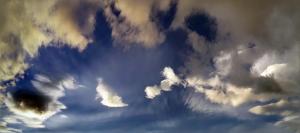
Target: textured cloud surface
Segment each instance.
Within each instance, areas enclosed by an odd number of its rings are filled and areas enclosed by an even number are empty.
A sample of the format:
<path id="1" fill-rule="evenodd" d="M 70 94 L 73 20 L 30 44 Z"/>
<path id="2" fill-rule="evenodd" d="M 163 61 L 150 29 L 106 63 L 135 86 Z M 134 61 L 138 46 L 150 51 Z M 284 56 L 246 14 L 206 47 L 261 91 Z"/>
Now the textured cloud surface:
<path id="1" fill-rule="evenodd" d="M 144 121 L 147 126 L 143 125 L 142 128 L 152 129 L 151 122 L 160 123 L 151 115 L 168 112 L 166 116 L 159 118 L 162 124 L 160 128 L 177 129 L 182 119 L 178 113 L 187 113 L 186 120 L 191 112 L 194 124 L 198 117 L 194 117 L 195 112 L 214 114 L 221 114 L 241 120 L 248 119 L 267 122 L 272 121 L 277 128 L 283 127 L 289 129 L 293 132 L 300 133 L 300 32 L 300 0 L 280 0 L 174 0 L 30 0 L 26 1 L 18 0 L 0 0 L 0 108 L 7 111 L 1 111 L 0 132 L 22 132 L 9 126 L 22 124 L 26 127 L 41 128 L 45 127 L 45 122 L 58 113 L 67 108 L 59 99 L 65 96 L 65 91 L 88 86 L 86 90 L 78 92 L 85 92 L 81 103 L 87 102 L 79 106 L 71 104 L 77 110 L 71 113 L 76 115 L 88 110 L 106 111 L 115 107 L 127 107 L 114 109 L 123 111 L 130 114 L 147 114 L 144 119 L 135 117 L 131 119 Z M 68 77 L 63 74 L 62 79 L 56 79 L 50 76 L 36 75 L 31 79 L 31 74 L 36 72 L 35 68 L 36 62 L 30 63 L 39 53 L 40 48 L 49 48 L 49 46 L 70 48 L 58 55 L 71 57 L 65 63 L 62 57 L 62 64 L 75 63 L 69 67 L 62 68 L 61 72 L 68 69 L 81 79 L 85 86 L 78 84 L 72 76 Z M 54 68 L 57 63 L 48 66 L 48 60 L 42 62 L 45 70 L 49 67 Z M 112 81 L 104 82 L 101 78 L 95 84 L 94 77 L 104 77 Z M 80 106 L 92 106 L 89 104 L 97 105 L 97 109 L 85 109 Z M 122 117 L 115 123 L 99 127 L 123 124 Z M 266 131 L 264 129 L 252 132 L 281 132 L 273 129 Z M 244 132 L 238 127 L 227 132 Z M 169 116 L 180 119 L 169 122 Z M 130 121 L 119 128 L 135 123 Z M 32 87 L 23 88 L 17 83 Z M 99 107 L 98 102 L 109 108 Z M 157 71 L 161 71 L 161 77 L 157 76 Z M 155 86 L 150 84 L 154 81 L 158 81 Z M 90 42 L 96 44 L 87 47 Z M 57 70 L 64 66 L 58 65 Z M 59 56 L 54 56 L 49 62 Z M 270 124 L 266 128 L 273 128 Z M 62 73 L 53 73 L 54 76 Z M 89 124 L 88 128 L 95 126 Z M 30 78 L 26 83 L 25 78 Z M 154 112 L 151 107 L 156 107 Z M 94 98 L 96 94 L 96 103 Z"/>
<path id="2" fill-rule="evenodd" d="M 23 89 L 17 90 L 13 92 L 8 92 L 8 93 L 5 99 L 5 104 L 8 109 L 11 113 L 8 115 L 3 117 L 4 122 L 2 123 L 9 124 L 18 124 L 23 123 L 25 126 L 33 128 L 45 128 L 44 122 L 52 116 L 59 112 L 63 109 L 67 109 L 65 105 L 58 100 L 65 95 L 65 89 L 77 89 L 72 86 L 67 86 L 64 84 L 70 84 L 70 82 L 76 82 L 73 80 L 67 79 L 60 82 L 56 84 L 47 77 L 40 75 L 36 75 L 35 80 L 31 81 L 33 85 L 36 90 L 29 90 Z M 10 128 L 5 129 L 9 130 Z M 74 84 L 76 83 L 71 83 Z"/>
<path id="3" fill-rule="evenodd" d="M 1 69 L 0 74 L 0 81 L 13 79 L 18 74 L 22 74 L 23 72 L 28 66 L 25 60 L 36 55 L 38 48 L 44 45 L 51 45 L 53 42 L 56 45 L 63 44 L 67 44 L 72 47 L 77 48 L 81 50 L 84 49 L 89 41 L 88 37 L 92 32 L 94 28 L 95 16 L 97 10 L 100 6 L 100 3 L 95 0 L 90 0 L 84 1 L 78 0 L 72 1 L 68 0 L 56 1 L 58 0 L 45 1 L 33 0 L 25 1 L 13 0 L 9 1 L 5 0 L 1 0 L 0 13 L 1 20 L 0 25 L 1 32 L 0 33 L 0 65 Z M 88 10 L 84 9 L 88 7 Z"/>
<path id="4" fill-rule="evenodd" d="M 152 18 L 153 12 L 158 11 L 164 11 L 168 9 L 172 0 L 166 0 L 162 1 L 158 0 L 151 0 L 147 1 L 133 0 L 121 1 L 123 0 L 111 1 L 107 0 L 106 16 L 111 25 L 112 29 L 112 36 L 118 41 L 123 43 L 132 44 L 140 44 L 146 47 L 153 47 L 158 44 L 162 43 L 164 41 L 165 37 L 164 33 L 161 31 L 159 27 Z"/>

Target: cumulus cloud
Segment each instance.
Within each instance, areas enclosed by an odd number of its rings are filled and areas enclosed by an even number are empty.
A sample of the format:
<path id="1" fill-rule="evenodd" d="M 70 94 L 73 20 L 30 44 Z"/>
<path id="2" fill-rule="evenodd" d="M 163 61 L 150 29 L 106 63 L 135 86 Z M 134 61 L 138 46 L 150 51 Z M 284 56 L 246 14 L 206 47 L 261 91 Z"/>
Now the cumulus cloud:
<path id="1" fill-rule="evenodd" d="M 19 89 L 15 91 L 8 92 L 4 100 L 5 105 L 9 111 L 11 113 L 3 117 L 3 123 L 8 124 L 23 124 L 28 127 L 35 128 L 44 128 L 45 126 L 43 123 L 49 118 L 67 108 L 65 105 L 58 100 L 65 95 L 64 93 L 65 89 L 75 89 L 68 86 L 64 86 L 66 80 L 60 81 L 62 82 L 57 83 L 51 80 L 47 77 L 42 75 L 36 75 L 32 83 L 35 89 Z M 7 131 L 11 128 L 6 128 Z"/>
<path id="2" fill-rule="evenodd" d="M 152 18 L 153 12 L 158 11 L 164 11 L 168 9 L 172 1 L 173 0 L 166 0 L 162 1 L 158 0 L 129 0 L 125 1 L 119 0 L 114 1 L 108 0 L 105 2 L 107 3 L 106 7 L 105 12 L 107 19 L 110 24 L 112 28 L 112 36 L 117 40 L 115 41 L 120 42 L 123 44 L 140 44 L 146 47 L 153 47 L 163 42 L 165 38 L 163 31 L 161 31 L 159 27 Z"/>
<path id="3" fill-rule="evenodd" d="M 100 6 L 100 2 L 97 0 L 89 0 L 85 1 L 81 0 L 72 1 L 68 0 L 57 1 L 59 0 L 45 1 L 34 0 L 26 1 L 10 0 L 12 1 L 1 0 L 1 4 L 0 7 L 1 11 L 0 15 L 1 19 L 0 27 L 1 31 L 0 36 L 0 69 L 1 67 L 0 76 L 0 81 L 8 80 L 12 80 L 15 76 L 23 73 L 25 69 L 29 67 L 25 60 L 36 55 L 39 47 L 43 45 L 50 45 L 54 44 L 57 45 L 66 44 L 69 46 L 83 50 L 90 40 L 90 35 L 94 29 L 95 17 L 96 12 Z"/>
<path id="4" fill-rule="evenodd" d="M 96 99 L 101 99 L 101 104 L 105 105 L 103 106 L 112 107 L 125 107 L 129 105 L 125 103 L 124 103 L 121 97 L 116 94 L 112 88 L 105 83 L 104 84 L 103 79 L 98 79 L 98 86 L 96 88 L 97 94 Z"/>
<path id="5" fill-rule="evenodd" d="M 147 86 L 145 89 L 146 97 L 150 99 L 156 98 L 155 97 L 160 95 L 162 90 L 161 91 L 160 87 L 155 85 L 156 86 Z"/>
<path id="6" fill-rule="evenodd" d="M 162 74 L 165 79 L 161 81 L 159 86 L 155 85 L 153 86 L 147 86 L 145 89 L 146 97 L 150 99 L 152 99 L 161 94 L 161 91 L 171 91 L 171 87 L 174 85 L 178 85 L 181 84 L 181 79 L 174 73 L 173 69 L 169 67 L 165 67 L 163 71 L 162 70 Z"/>

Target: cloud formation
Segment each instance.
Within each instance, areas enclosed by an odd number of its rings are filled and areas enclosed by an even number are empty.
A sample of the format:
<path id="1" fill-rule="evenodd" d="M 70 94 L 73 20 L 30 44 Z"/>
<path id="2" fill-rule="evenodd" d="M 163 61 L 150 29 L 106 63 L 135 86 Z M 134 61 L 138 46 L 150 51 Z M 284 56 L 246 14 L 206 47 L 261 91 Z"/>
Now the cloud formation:
<path id="1" fill-rule="evenodd" d="M 90 40 L 90 35 L 94 29 L 95 15 L 100 6 L 100 2 L 97 0 L 77 0 L 73 1 L 67 0 L 58 0 L 46 1 L 32 0 L 28 1 L 10 0 L 12 1 L 1 0 L 0 13 L 1 20 L 0 25 L 1 32 L 0 33 L 0 69 L 1 67 L 0 75 L 0 82 L 7 80 L 12 80 L 17 75 L 23 73 L 25 69 L 30 66 L 26 63 L 26 59 L 33 57 L 37 54 L 39 47 L 47 45 L 57 45 L 66 44 L 71 47 L 83 50 Z"/>
<path id="2" fill-rule="evenodd" d="M 163 32 L 158 25 L 153 19 L 153 13 L 159 11 L 166 11 L 170 6 L 172 0 L 166 0 L 162 1 L 158 0 L 148 0 L 144 1 L 136 0 L 129 0 L 125 1 L 119 0 L 111 1 L 113 0 L 107 0 L 106 3 L 105 13 L 106 17 L 112 28 L 112 36 L 117 40 L 115 41 L 120 42 L 126 46 L 125 44 L 139 44 L 149 48 L 149 47 L 153 47 L 163 42 L 165 38 L 165 36 Z"/>
<path id="3" fill-rule="evenodd" d="M 300 68 L 300 56 L 299 31 L 295 30 L 300 27 L 299 23 L 300 19 L 299 8 L 295 7 L 300 1 L 291 1 L 287 2 L 281 1 L 255 1 L 248 2 L 237 0 L 222 1 L 220 0 L 215 1 L 203 0 L 179 0 L 178 3 L 176 16 L 172 24 L 172 28 L 180 28 L 188 30 L 188 38 L 187 42 L 191 45 L 194 51 L 189 55 L 185 63 L 185 69 L 183 72 L 186 78 L 185 80 L 199 92 L 204 93 L 207 99 L 212 102 L 224 105 L 238 106 L 256 101 L 260 102 L 264 101 L 275 102 L 271 100 L 280 101 L 285 99 L 298 99 L 299 92 Z M 215 39 L 211 41 L 204 35 L 194 32 L 200 29 L 191 29 L 186 23 L 187 18 L 196 14 L 204 15 L 203 19 L 211 19 L 206 22 L 214 20 L 211 25 L 216 24 L 216 32 Z M 281 123 L 290 123 L 290 128 L 296 128 L 298 123 L 293 122 L 299 118 L 292 116 L 288 118 L 285 115 Z M 299 110 L 291 107 L 286 110 L 293 112 L 299 112 Z M 265 113 L 258 113 L 258 107 L 251 111 L 262 115 Z M 268 113 L 277 110 L 274 108 L 269 108 Z M 294 102 L 287 100 L 287 105 Z M 210 29 L 207 34 L 214 31 Z M 280 115 L 280 113 L 275 114 Z"/>
<path id="4" fill-rule="evenodd" d="M 185 87 L 190 87 L 205 95 L 206 99 L 214 103 L 224 105 L 229 105 L 235 107 L 254 102 L 263 102 L 275 100 L 280 100 L 288 98 L 295 98 L 299 95 L 300 65 L 300 58 L 299 31 L 300 13 L 296 5 L 300 4 L 299 1 L 291 1 L 287 2 L 278 0 L 273 1 L 271 0 L 262 1 L 258 0 L 247 2 L 239 0 L 233 0 L 225 1 L 219 0 L 215 1 L 203 0 L 177 0 L 177 11 L 174 19 L 171 25 L 171 29 L 182 29 L 187 32 L 188 36 L 187 44 L 192 46 L 193 50 L 188 56 L 180 74 L 185 79 L 178 79 L 183 82 L 169 82 L 167 77 L 159 85 L 149 86 L 145 88 L 146 97 L 152 99 L 160 94 L 164 91 L 169 91 L 172 85 L 182 85 Z M 113 1 L 106 9 L 106 14 L 113 30 L 113 36 L 118 40 L 122 40 L 128 42 L 142 43 L 147 47 L 160 43 L 161 36 L 165 36 L 165 32 L 160 32 L 154 22 L 150 18 L 153 4 L 158 3 L 157 5 L 162 4 L 156 0 L 148 1 L 133 1 Z M 202 20 L 194 26 L 187 22 L 196 15 Z M 155 6 L 162 8 L 159 10 L 167 10 L 170 6 Z M 147 41 L 150 38 L 151 42 Z"/>
<path id="5" fill-rule="evenodd" d="M 28 127 L 35 128 L 43 128 L 46 126 L 42 123 L 54 115 L 60 112 L 67 107 L 58 100 L 65 95 L 65 89 L 76 89 L 74 88 L 69 88 L 72 86 L 64 87 L 65 82 L 72 82 L 67 79 L 57 83 L 54 82 L 47 77 L 42 75 L 36 75 L 34 80 L 32 81 L 33 87 L 34 85 L 35 90 L 29 89 L 19 89 L 12 92 L 8 92 L 4 99 L 5 105 L 8 109 L 10 113 L 6 116 L 3 117 L 4 128 L 8 124 L 23 124 Z M 11 130 L 7 126 L 6 130 Z M 16 130 L 18 129 L 13 129 Z"/>
<path id="6" fill-rule="evenodd" d="M 181 86 L 185 88 L 191 88 L 197 93 L 204 95 L 204 99 L 215 105 L 225 106 L 231 108 L 238 108 L 244 105 L 251 106 L 249 112 L 258 115 L 277 115 L 283 118 L 275 124 L 287 126 L 295 131 L 300 132 L 299 114 L 300 58 L 300 36 L 299 32 L 300 26 L 299 1 L 295 0 L 288 1 L 276 0 L 254 0 L 250 1 L 234 0 L 223 1 L 219 0 L 163 0 L 105 0 L 103 10 L 112 30 L 112 37 L 119 43 L 126 47 L 133 44 L 139 44 L 147 48 L 154 47 L 164 42 L 167 33 L 156 20 L 155 12 L 164 12 L 169 9 L 172 2 L 176 2 L 176 12 L 174 20 L 168 30 L 175 30 L 179 29 L 187 33 L 186 45 L 192 47 L 180 71 L 176 75 L 172 68 L 166 67 L 162 72 L 164 79 L 157 85 L 145 87 L 145 91 L 147 99 L 152 99 L 166 91 L 171 91 L 173 86 Z M 0 0 L 0 16 L 1 20 L 0 25 L 0 82 L 11 80 L 15 77 L 22 74 L 29 66 L 26 61 L 37 54 L 39 47 L 43 46 L 64 44 L 82 51 L 90 41 L 95 21 L 95 15 L 100 6 L 100 0 L 62 0 L 42 1 L 34 0 L 30 1 L 6 0 Z M 0 124 L 0 128 L 12 123 L 23 123 L 31 127 L 43 127 L 43 122 L 66 107 L 57 100 L 64 95 L 64 89 L 80 88 L 71 77 L 54 85 L 53 81 L 46 77 L 39 75 L 32 83 L 37 90 L 33 92 L 20 91 L 10 92 L 5 96 L 0 96 L 0 101 L 4 98 L 4 104 L 13 114 L 4 118 L 5 122 Z M 114 90 L 100 79 L 97 88 L 97 99 L 101 99 L 102 104 L 109 107 L 123 107 L 128 106 Z M 186 104 L 193 110 L 199 110 L 197 100 L 187 100 Z M 194 23 L 188 23 L 192 19 L 203 19 Z M 0 91 L 4 87 L 0 86 Z M 37 103 L 34 99 L 39 99 Z"/>
<path id="7" fill-rule="evenodd" d="M 161 91 L 171 91 L 171 87 L 174 85 L 179 85 L 181 83 L 181 79 L 174 73 L 173 69 L 169 67 L 165 67 L 163 71 L 162 70 L 162 74 L 165 79 L 161 81 L 159 86 L 156 85 L 152 86 L 147 86 L 145 89 L 146 97 L 150 99 L 152 99 L 161 94 Z"/>
<path id="8" fill-rule="evenodd" d="M 192 110 L 197 111 L 202 111 L 206 113 L 224 113 L 230 116 L 241 118 L 246 118 L 238 115 L 244 114 L 243 115 L 247 114 L 245 109 L 238 107 L 244 104 L 259 102 L 269 102 L 275 99 L 279 99 L 280 101 L 266 105 L 252 107 L 249 111 L 250 112 L 257 115 L 278 115 L 283 117 L 284 119 L 276 123 L 276 125 L 282 125 L 287 126 L 291 129 L 300 132 L 296 125 L 299 124 L 297 121 L 299 117 L 299 113 L 300 111 L 298 107 L 299 99 L 293 100 L 283 100 L 283 98 L 287 98 L 294 95 L 287 92 L 286 93 L 282 91 L 278 92 L 272 90 L 274 86 L 273 83 L 274 82 L 268 83 L 270 77 L 267 76 L 272 75 L 277 75 L 277 73 L 271 69 L 275 65 L 271 65 L 264 70 L 258 80 L 260 80 L 258 84 L 264 84 L 258 89 L 263 89 L 263 91 L 257 91 L 258 88 L 250 88 L 252 87 L 245 88 L 237 86 L 223 79 L 221 79 L 220 75 L 207 79 L 202 78 L 198 76 L 190 77 L 185 78 L 187 79 L 180 79 L 174 72 L 172 68 L 168 67 L 164 69 L 163 73 L 168 75 L 164 79 L 159 86 L 155 85 L 146 87 L 145 92 L 147 98 L 152 99 L 160 95 L 162 91 L 171 91 L 170 87 L 174 85 L 182 85 L 183 88 L 193 88 L 196 93 L 200 93 L 204 95 L 206 100 L 215 104 L 209 104 L 204 102 L 203 99 L 198 99 L 194 96 L 189 97 L 186 101 L 186 103 Z M 162 83 L 169 79 L 176 79 L 177 82 L 172 82 L 172 84 L 168 84 L 168 89 L 162 89 Z M 236 112 L 234 108 L 241 111 L 245 111 L 246 113 Z M 280 64 L 279 67 L 285 66 Z M 199 105 L 205 106 L 200 108 Z"/>
<path id="9" fill-rule="evenodd" d="M 105 83 L 104 83 L 103 79 L 98 79 L 98 86 L 96 88 L 97 94 L 96 99 L 101 99 L 101 104 L 108 107 L 125 107 L 129 105 L 125 103 L 124 103 L 121 97 L 116 94 L 112 88 Z"/>
<path id="10" fill-rule="evenodd" d="M 299 105 L 300 103 L 299 99 L 293 100 L 289 100 L 283 99 L 273 103 L 272 103 L 265 105 L 259 105 L 254 107 L 249 110 L 250 112 L 259 115 L 278 115 L 283 117 L 283 120 L 280 121 L 276 123 L 276 125 L 283 126 L 287 126 L 289 127 L 297 133 L 299 133 L 300 131 L 299 127 L 300 109 Z"/>

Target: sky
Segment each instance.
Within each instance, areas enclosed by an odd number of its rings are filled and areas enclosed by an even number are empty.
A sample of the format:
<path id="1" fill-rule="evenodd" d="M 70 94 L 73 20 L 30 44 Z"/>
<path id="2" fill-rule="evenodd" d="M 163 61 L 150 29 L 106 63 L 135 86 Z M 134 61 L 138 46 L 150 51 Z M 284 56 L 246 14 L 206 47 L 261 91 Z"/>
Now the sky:
<path id="1" fill-rule="evenodd" d="M 0 0 L 0 133 L 168 133 L 300 133 L 300 12 L 298 0 L 250 0 L 213 0 L 58 0 Z"/>

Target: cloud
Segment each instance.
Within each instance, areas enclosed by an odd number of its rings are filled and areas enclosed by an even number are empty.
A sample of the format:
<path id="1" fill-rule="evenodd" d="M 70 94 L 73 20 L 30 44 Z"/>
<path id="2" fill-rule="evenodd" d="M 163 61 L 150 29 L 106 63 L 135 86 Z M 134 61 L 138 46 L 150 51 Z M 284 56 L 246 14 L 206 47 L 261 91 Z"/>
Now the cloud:
<path id="1" fill-rule="evenodd" d="M 16 129 L 12 128 L 8 128 L 7 125 L 7 123 L 3 122 L 1 122 L 0 125 L 0 132 L 7 133 L 20 133 L 23 131 Z"/>
<path id="2" fill-rule="evenodd" d="M 206 103 L 203 99 L 199 99 L 195 100 L 195 96 L 190 97 L 186 99 L 186 103 L 188 107 L 195 111 L 199 111 L 205 113 L 219 113 L 224 114 L 242 119 L 249 117 L 249 114 L 247 114 L 247 108 L 251 107 L 256 102 L 262 103 L 290 96 L 283 92 L 277 92 L 277 90 L 272 90 L 274 86 L 273 82 L 268 83 L 270 79 L 263 76 L 268 76 L 269 74 L 258 77 L 259 83 L 261 88 L 250 88 L 252 87 L 245 88 L 237 86 L 223 79 L 221 75 L 216 75 L 213 77 L 206 79 L 199 76 L 190 77 L 186 77 L 186 79 L 180 79 L 174 72 L 172 68 L 166 67 L 163 72 L 166 79 L 162 81 L 173 79 L 174 83 L 167 87 L 171 87 L 174 85 L 180 85 L 184 88 L 193 88 L 197 94 L 198 93 L 203 94 L 205 99 L 211 103 Z M 258 106 L 251 108 L 249 112 L 259 115 L 280 115 L 286 117 L 284 120 L 277 122 L 277 125 L 285 125 L 289 126 L 293 124 L 292 129 L 297 130 L 294 119 L 288 122 L 288 118 L 297 116 L 297 120 L 300 110 L 298 107 L 299 101 L 291 101 L 281 100 L 280 102 L 273 104 Z M 158 86 L 156 85 L 154 86 L 148 86 L 145 90 L 147 98 L 152 99 L 161 94 L 162 91 L 170 91 L 170 88 L 166 89 L 162 89 L 162 85 Z M 272 65 L 262 72 L 263 73 L 270 70 L 274 65 Z M 274 71 L 270 71 L 275 75 L 278 74 Z M 248 105 L 241 108 L 240 105 Z M 256 89 L 260 89 L 259 93 Z M 248 103 L 252 103 L 251 106 Z M 237 112 L 239 111 L 245 111 L 243 112 Z"/>
<path id="3" fill-rule="evenodd" d="M 300 109 L 299 105 L 300 103 L 299 99 L 294 100 L 290 100 L 282 99 L 276 102 L 265 105 L 262 105 L 256 106 L 250 109 L 249 111 L 252 113 L 259 115 L 278 115 L 283 117 L 283 119 L 282 120 L 277 122 L 276 125 L 283 126 L 287 126 L 297 133 L 300 133 L 299 125 L 300 125 L 299 121 L 300 115 Z"/>
<path id="4" fill-rule="evenodd" d="M 105 9 L 105 13 L 106 17 L 112 28 L 112 35 L 116 40 L 122 44 L 139 44 L 149 48 L 149 47 L 153 47 L 163 42 L 165 38 L 163 31 L 161 31 L 159 27 L 152 18 L 153 12 L 158 11 L 166 11 L 170 5 L 172 0 L 167 0 L 163 1 L 157 0 L 142 0 L 144 1 L 136 0 L 130 0 L 124 1 L 120 0 L 112 1 L 107 0 L 107 5 Z"/>
<path id="5" fill-rule="evenodd" d="M 162 90 L 161 89 L 159 86 L 148 86 L 145 88 L 146 98 L 152 99 L 155 98 L 155 97 L 160 95 Z"/>
<path id="6" fill-rule="evenodd" d="M 121 97 L 116 94 L 111 87 L 104 83 L 102 79 L 98 79 L 98 86 L 96 87 L 97 95 L 96 99 L 102 99 L 101 102 L 104 106 L 111 107 L 125 107 L 129 105 L 123 102 Z"/>
<path id="7" fill-rule="evenodd" d="M 195 89 L 196 92 L 204 94 L 207 100 L 211 101 L 211 102 L 225 105 L 238 106 L 244 103 L 246 103 L 252 101 L 265 101 L 269 99 L 268 95 L 263 94 L 259 95 L 260 94 L 255 94 L 253 89 L 251 88 L 240 88 L 232 84 L 228 83 L 224 81 L 217 75 L 209 79 L 204 79 L 198 76 L 199 77 L 189 77 L 183 80 L 178 77 L 174 72 L 172 68 L 166 66 L 162 72 L 162 73 L 165 79 L 161 81 L 161 82 L 159 86 L 156 85 L 152 86 L 147 86 L 145 90 L 146 96 L 147 98 L 152 99 L 161 94 L 162 91 L 171 91 L 171 87 L 174 85 L 175 86 L 181 85 L 185 88 L 191 87 L 191 88 Z"/>
<path id="8" fill-rule="evenodd" d="M 260 103 L 292 98 L 299 99 L 300 59 L 299 31 L 295 30 L 300 28 L 300 18 L 299 9 L 295 5 L 300 4 L 298 1 L 291 1 L 287 2 L 278 0 L 272 1 L 271 0 L 263 1 L 258 0 L 247 2 L 236 0 L 230 0 L 225 2 L 220 0 L 215 1 L 203 0 L 177 0 L 177 10 L 174 21 L 172 22 L 171 29 L 181 29 L 187 32 L 187 44 L 192 47 L 192 51 L 188 53 L 182 69 L 179 73 L 183 78 L 181 83 L 176 85 L 181 85 L 185 88 L 193 88 L 198 93 L 203 94 L 206 100 L 215 104 L 231 106 L 235 108 L 240 108 L 240 106 Z M 164 91 L 161 85 L 147 86 L 145 90 L 147 98 L 153 99 Z M 187 22 L 190 18 L 197 19 L 203 19 L 194 26 Z M 170 88 L 173 84 L 167 84 L 165 88 Z M 286 123 L 287 118 L 283 118 L 282 123 Z M 291 125 L 296 124 L 294 122 L 286 125 Z M 269 111 L 276 110 L 272 107 Z M 198 105 L 193 102 L 192 105 Z M 289 126 L 293 128 L 298 126 Z M 200 29 L 203 24 L 204 28 Z M 299 113 L 299 110 L 294 111 Z M 292 117 L 296 120 L 299 119 Z"/>
<path id="9" fill-rule="evenodd" d="M 186 99 L 185 98 L 185 103 L 186 105 L 191 111 L 199 113 L 208 115 L 221 116 L 227 116 L 241 120 L 248 120 L 252 118 L 254 116 L 251 116 L 248 112 L 249 107 L 247 106 L 240 106 L 236 107 L 232 106 L 224 105 L 212 102 L 208 100 L 207 99 L 204 94 L 198 93 L 190 93 Z"/>
<path id="10" fill-rule="evenodd" d="M 68 88 L 71 86 L 62 86 L 66 80 L 56 83 L 45 76 L 41 75 L 36 75 L 32 83 L 35 89 L 34 90 L 30 89 L 19 89 L 15 91 L 8 92 L 4 100 L 5 105 L 9 111 L 11 113 L 3 117 L 4 123 L 11 124 L 25 124 L 25 126 L 33 128 L 45 128 L 44 122 L 51 117 L 60 112 L 64 109 L 66 109 L 65 105 L 58 100 L 65 95 L 64 93 L 65 89 L 75 89 L 73 88 Z"/>
<path id="11" fill-rule="evenodd" d="M 163 71 L 162 70 L 162 74 L 165 79 L 161 81 L 159 86 L 156 85 L 152 86 L 147 86 L 145 89 L 146 97 L 150 99 L 152 99 L 161 94 L 161 91 L 171 91 L 171 87 L 174 85 L 179 85 L 181 83 L 181 79 L 174 73 L 173 69 L 169 67 L 165 67 Z"/>
<path id="12" fill-rule="evenodd" d="M 300 119 L 299 114 L 298 116 L 294 116 L 284 117 L 284 119 L 276 123 L 276 125 L 280 126 L 289 127 L 289 129 L 291 129 L 297 133 L 300 133 L 300 131 L 299 127 L 300 123 L 299 124 Z"/>
<path id="13" fill-rule="evenodd" d="M 29 57 L 33 57 L 37 54 L 39 47 L 49 45 L 58 45 L 66 44 L 71 47 L 83 50 L 90 40 L 90 35 L 94 28 L 95 18 L 94 18 L 97 11 L 100 7 L 100 2 L 97 0 L 89 0 L 85 1 L 79 0 L 71 1 L 67 0 L 57 1 L 59 0 L 45 1 L 33 0 L 24 2 L 26 1 L 10 0 L 12 1 L 1 0 L 0 11 L 1 20 L 0 25 L 1 32 L 0 33 L 0 65 L 1 69 L 0 74 L 0 81 L 11 80 L 16 76 L 22 74 L 29 66 L 26 61 Z"/>
<path id="14" fill-rule="evenodd" d="M 187 77 L 185 80 L 188 85 L 204 95 L 208 101 L 222 105 L 230 105 L 239 109 L 241 105 L 246 105 L 250 103 L 252 104 L 256 102 L 272 102 L 272 100 L 277 100 L 289 98 L 298 99 L 297 95 L 299 95 L 299 61 L 300 57 L 298 52 L 300 47 L 296 45 L 288 49 L 284 50 L 284 52 L 279 52 L 276 50 L 269 51 L 259 56 L 252 54 L 254 49 L 250 48 L 244 49 L 242 51 L 238 50 L 235 52 L 231 50 L 227 52 L 222 52 L 214 57 L 214 63 L 215 70 L 209 69 L 211 66 L 201 66 L 201 60 L 190 60 L 194 67 L 185 67 L 192 73 L 186 73 Z M 300 110 L 292 107 L 296 103 L 292 102 L 285 103 L 290 107 L 278 107 L 282 101 L 276 104 L 257 106 L 250 109 L 250 112 L 260 115 L 269 115 L 269 114 L 282 116 L 282 113 L 292 113 L 293 111 L 293 115 L 283 116 L 283 119 L 277 122 L 276 125 L 285 126 L 295 131 L 299 130 L 297 121 Z M 192 108 L 198 109 L 197 102 L 188 101 L 188 105 L 193 105 Z M 250 68 L 246 68 L 248 64 Z M 191 58 L 195 58 L 192 55 Z"/>

